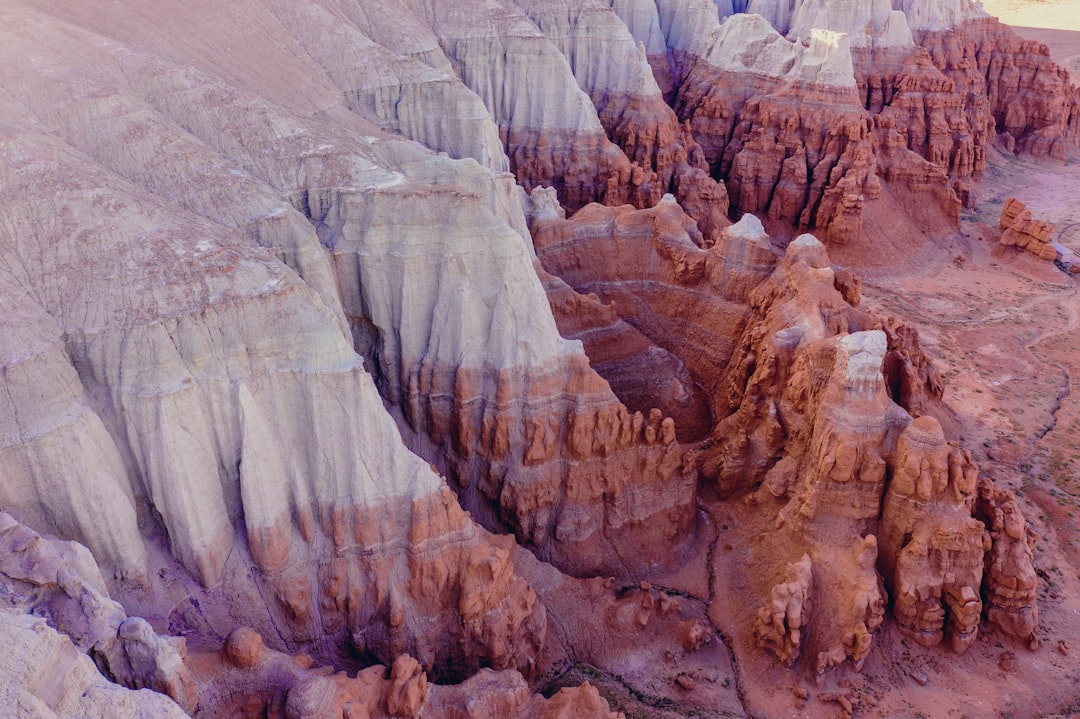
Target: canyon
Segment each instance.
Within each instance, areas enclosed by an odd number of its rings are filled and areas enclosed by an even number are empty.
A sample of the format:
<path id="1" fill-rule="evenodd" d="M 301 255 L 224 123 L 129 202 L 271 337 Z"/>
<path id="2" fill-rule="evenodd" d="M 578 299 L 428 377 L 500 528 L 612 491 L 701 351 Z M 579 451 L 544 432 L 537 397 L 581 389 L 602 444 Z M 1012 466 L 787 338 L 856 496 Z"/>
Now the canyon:
<path id="1" fill-rule="evenodd" d="M 1061 51 L 1012 31 L 972 0 L 245 0 L 238 2 L 3 0 L 0 9 L 0 639 L 0 704 L 17 717 L 495 717 L 1066 716 L 1080 707 L 1080 552 L 1080 409 L 1073 392 L 1077 281 L 1054 265 L 1053 242 L 1073 244 L 1080 96 Z"/>

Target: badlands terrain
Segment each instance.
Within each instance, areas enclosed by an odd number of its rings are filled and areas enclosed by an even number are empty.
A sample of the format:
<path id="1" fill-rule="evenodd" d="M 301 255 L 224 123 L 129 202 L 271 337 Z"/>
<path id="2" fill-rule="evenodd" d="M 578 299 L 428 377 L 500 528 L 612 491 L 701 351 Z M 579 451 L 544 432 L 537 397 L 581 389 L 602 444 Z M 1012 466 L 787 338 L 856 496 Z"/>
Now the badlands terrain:
<path id="1" fill-rule="evenodd" d="M 1080 94 L 1068 75 L 1080 67 L 1079 14 L 1059 0 L 716 0 L 153 0 L 0 0 L 0 717 L 648 717 L 1052 717 L 1080 713 L 1080 320 L 1076 280 L 1054 263 L 1053 241 L 1080 250 Z"/>

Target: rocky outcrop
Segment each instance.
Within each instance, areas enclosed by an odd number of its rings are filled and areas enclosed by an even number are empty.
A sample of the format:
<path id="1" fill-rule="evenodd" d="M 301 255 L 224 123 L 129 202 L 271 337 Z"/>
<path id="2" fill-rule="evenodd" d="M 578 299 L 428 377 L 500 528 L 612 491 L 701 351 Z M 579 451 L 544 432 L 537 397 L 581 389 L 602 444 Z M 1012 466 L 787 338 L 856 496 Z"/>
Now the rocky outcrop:
<path id="1" fill-rule="evenodd" d="M 9 130 L 0 151 L 9 221 L 0 235 L 0 286 L 5 306 L 2 348 L 6 410 L 0 424 L 5 475 L 0 498 L 6 509 L 28 525 L 85 542 L 126 597 L 139 596 L 140 612 L 204 637 L 221 637 L 238 621 L 252 625 L 279 647 L 313 652 L 321 662 L 349 665 L 362 656 L 390 658 L 407 650 L 438 676 L 458 676 L 482 665 L 527 669 L 544 637 L 544 615 L 529 587 L 514 572 L 508 545 L 477 528 L 427 462 L 407 451 L 349 335 L 336 268 L 305 212 L 319 212 L 320 193 L 301 193 L 298 176 L 317 187 L 362 186 L 372 191 L 405 179 L 358 136 L 303 117 L 214 78 L 82 30 L 61 42 L 58 22 L 28 9 L 5 25 L 7 32 L 36 21 L 42 35 L 14 37 L 4 46 L 15 58 L 31 46 L 43 49 L 61 78 L 42 97 L 17 88 L 4 120 Z M 495 215 L 511 186 L 472 162 L 441 161 L 477 174 Z M 81 89 L 79 67 L 56 46 L 110 68 Z M 238 82 L 266 80 L 240 66 L 231 69 Z M 170 578 L 164 593 L 147 591 L 149 577 Z M 404 162 L 428 155 L 403 143 Z M 56 173 L 63 173 L 66 191 L 55 191 Z M 110 30 L 121 35 L 131 28 L 119 21 Z M 407 617 L 424 616 L 424 630 Z M 522 249 L 521 235 L 505 228 Z"/>
<path id="2" fill-rule="evenodd" d="M 987 608 L 987 619 L 1007 634 L 1026 640 L 1033 646 L 1037 645 L 1034 631 L 1038 623 L 1038 608 L 1036 603 L 1037 579 L 1033 564 L 1035 536 L 1027 524 L 1014 496 L 1009 492 L 996 487 L 988 478 L 981 477 L 977 487 L 976 512 L 989 533 L 991 546 L 985 557 L 984 586 Z"/>
<path id="3" fill-rule="evenodd" d="M 969 180 L 985 171 L 988 147 L 1001 136 L 1031 154 L 1064 157 L 1077 143 L 1076 95 L 1062 70 L 1051 62 L 1044 47 L 1023 40 L 969 2 L 939 3 L 830 0 L 720 4 L 719 19 L 711 2 L 658 1 L 656 20 L 632 3 L 621 11 L 639 42 L 656 44 L 656 23 L 665 37 L 667 56 L 653 50 L 653 67 L 671 67 L 673 107 L 703 148 L 713 174 L 727 182 L 733 213 L 757 212 L 798 228 L 815 228 L 829 244 L 867 243 L 866 217 L 878 229 L 897 213 L 908 218 L 917 232 L 897 233 L 891 241 L 910 249 L 921 233 L 931 235 L 956 227 L 960 201 L 972 202 Z"/>
<path id="4" fill-rule="evenodd" d="M 781 661 L 790 666 L 798 658 L 802 639 L 803 614 L 809 615 L 811 607 L 810 601 L 813 566 L 809 555 L 805 554 L 797 563 L 789 563 L 783 582 L 773 586 L 769 602 L 759 609 L 754 629 L 755 640 L 759 647 L 771 652 Z"/>
<path id="5" fill-rule="evenodd" d="M 728 207 L 725 187 L 709 177 L 703 152 L 692 136 L 689 127 L 680 123 L 663 98 L 647 56 L 617 14 L 620 9 L 602 0 L 548 0 L 540 2 L 519 2 L 519 6 L 545 35 L 555 42 L 563 56 L 569 59 L 577 83 L 590 97 L 608 137 L 621 148 L 632 164 L 631 184 L 642 189 L 630 198 L 638 207 L 655 205 L 664 193 L 673 193 L 710 241 L 725 224 Z M 614 194 L 610 189 L 606 196 L 609 205 Z"/>
<path id="6" fill-rule="evenodd" d="M 1016 149 L 1037 156 L 1048 156 L 1062 161 L 1074 152 L 1080 133 L 1077 89 L 1070 84 L 1068 73 L 1053 62 L 1045 45 L 1022 38 L 997 20 L 977 12 L 966 12 L 947 23 L 912 22 L 913 32 L 919 44 L 927 50 L 935 66 L 956 85 L 957 91 L 977 98 L 995 133 L 1006 133 L 1016 144 Z"/>
<path id="7" fill-rule="evenodd" d="M 652 391 L 634 390 L 632 378 L 620 378 L 618 386 L 631 386 L 627 397 L 648 403 L 634 407 L 646 411 L 655 405 L 676 419 L 676 430 L 684 437 L 697 440 L 712 428 L 711 395 L 733 348 L 732 341 L 746 321 L 745 296 L 771 269 L 775 254 L 759 222 L 751 215 L 720 233 L 715 244 L 708 248 L 694 222 L 670 196 L 653 208 L 639 211 L 629 206 L 610 208 L 591 204 L 566 221 L 550 214 L 530 221 L 537 254 L 545 270 L 561 278 L 580 294 L 593 294 L 667 356 L 677 357 L 680 366 L 670 380 Z M 592 363 L 611 364 L 608 343 L 590 342 L 585 347 Z M 638 387 L 656 380 L 641 368 L 622 362 L 620 372 L 636 372 Z"/>
<path id="8" fill-rule="evenodd" d="M 290 656 L 263 646 L 262 638 L 250 628 L 242 627 L 231 633 L 218 653 L 199 655 L 200 711 L 195 716 L 259 717 L 269 714 L 294 719 L 326 719 L 435 716 L 498 717 L 507 719 L 574 716 L 589 719 L 614 719 L 618 717 L 590 684 L 563 689 L 548 699 L 532 692 L 519 672 L 483 669 L 459 685 L 432 684 L 418 661 L 406 653 L 396 657 L 391 666 L 373 665 L 350 677 L 343 672 L 332 674 L 312 666 L 309 655 Z"/>
<path id="9" fill-rule="evenodd" d="M 0 636 L 4 644 L 4 651 L 0 657 L 0 700 L 5 708 L 16 716 L 30 716 L 50 719 L 182 719 L 188 715 L 169 698 L 147 689 L 132 691 L 111 682 L 101 675 L 91 659 L 76 648 L 68 637 L 51 627 L 42 618 L 0 609 Z"/>
<path id="10" fill-rule="evenodd" d="M 110 694 L 88 657 L 113 681 L 132 689 L 147 688 L 169 697 L 190 714 L 197 706 L 196 689 L 186 665 L 186 647 L 183 638 L 158 636 L 146 621 L 138 617 L 128 617 L 121 606 L 110 598 L 100 571 L 88 550 L 77 543 L 43 538 L 5 512 L 0 512 L 0 588 L 5 601 L 2 636 L 9 645 L 24 649 L 29 655 L 15 654 L 14 664 L 5 671 L 16 692 L 27 692 L 61 717 L 74 711 L 76 686 L 85 691 L 92 683 L 103 696 L 87 700 L 81 711 L 106 715 L 128 703 L 128 711 L 139 706 L 141 701 L 179 715 L 175 704 L 114 690 Z M 26 673 L 20 676 L 12 673 L 22 660 Z M 108 696 L 116 697 L 119 706 L 109 710 Z M 23 705 L 23 698 L 9 706 Z"/>
<path id="11" fill-rule="evenodd" d="M 1014 246 L 1024 250 L 1043 260 L 1052 261 L 1056 258 L 1056 252 L 1051 243 L 1053 225 L 1043 221 L 1033 220 L 1030 212 L 1022 202 L 1015 198 L 1007 198 L 1003 207 L 999 222 L 1002 233 L 999 241 L 1002 246 Z"/>
<path id="12" fill-rule="evenodd" d="M 952 443 L 947 445 L 939 423 L 931 416 L 916 418 L 898 438 L 893 475 L 883 504 L 880 566 L 892 596 L 893 612 L 901 629 L 923 645 L 934 646 L 947 637 L 954 652 L 964 651 L 975 640 L 983 608 L 980 592 L 983 572 L 984 524 L 973 517 L 978 470 L 967 453 Z"/>
<path id="13" fill-rule="evenodd" d="M 861 102 L 848 36 L 816 27 L 809 34 L 809 47 L 785 39 L 759 15 L 734 15 L 721 26 L 679 38 L 684 78 L 674 105 L 679 116 L 688 121 L 715 174 L 726 178 L 733 212 L 755 212 L 797 227 L 817 227 L 831 245 L 864 240 L 863 214 L 896 206 L 915 215 L 916 226 L 927 232 L 941 221 L 954 226 L 959 207 L 953 200 L 947 175 L 909 151 L 893 123 L 868 113 Z M 669 42 L 679 25 L 677 14 L 669 27 Z M 928 202 L 941 213 L 919 211 Z"/>
<path id="14" fill-rule="evenodd" d="M 771 530 L 758 540 L 790 563 L 774 567 L 775 583 L 757 618 L 753 633 L 759 645 L 787 664 L 808 655 L 819 674 L 848 659 L 858 669 L 869 654 L 873 634 L 885 617 L 886 597 L 891 597 L 891 611 L 902 630 L 928 646 L 947 640 L 954 651 L 964 651 L 975 639 L 985 603 L 998 602 L 1003 622 L 1016 621 L 1011 633 L 1028 637 L 1035 618 L 1031 560 L 1014 520 L 1011 534 L 992 541 L 989 503 L 999 502 L 998 526 L 1013 509 L 1006 494 L 982 477 L 968 452 L 945 440 L 939 422 L 927 414 L 914 419 L 894 401 L 886 378 L 889 354 L 913 376 L 924 362 L 911 335 L 890 322 L 890 334 L 909 336 L 903 345 L 891 340 L 876 318 L 851 306 L 858 289 L 831 268 L 823 246 L 806 234 L 791 243 L 773 275 L 753 292 L 750 303 L 759 320 L 749 323 L 727 369 L 733 411 L 718 424 L 710 445 L 700 454 L 703 476 L 717 479 L 721 492 L 745 491 L 761 484 L 747 499 L 757 511 L 776 512 Z M 978 496 L 995 497 L 980 509 L 975 492 L 979 482 Z M 1000 574 L 991 578 L 983 563 L 996 566 Z"/>
<path id="15" fill-rule="evenodd" d="M 626 574 L 651 543 L 665 543 L 683 534 L 692 521 L 695 476 L 665 419 L 626 411 L 589 364 L 584 352 L 560 338 L 522 238 L 481 207 L 479 200 L 464 201 L 460 193 L 433 193 L 424 204 L 408 189 L 388 188 L 363 197 L 351 192 L 333 195 L 322 223 L 333 240 L 346 313 L 353 317 L 357 347 L 375 369 L 381 392 L 393 404 L 408 445 L 453 480 L 466 508 L 491 528 L 506 528 L 564 570 L 580 574 L 598 572 Z M 398 288 L 414 281 L 429 291 L 403 297 Z M 432 216 L 454 219 L 447 227 L 429 224 Z M 489 238 L 484 246 L 473 241 L 479 231 Z"/>

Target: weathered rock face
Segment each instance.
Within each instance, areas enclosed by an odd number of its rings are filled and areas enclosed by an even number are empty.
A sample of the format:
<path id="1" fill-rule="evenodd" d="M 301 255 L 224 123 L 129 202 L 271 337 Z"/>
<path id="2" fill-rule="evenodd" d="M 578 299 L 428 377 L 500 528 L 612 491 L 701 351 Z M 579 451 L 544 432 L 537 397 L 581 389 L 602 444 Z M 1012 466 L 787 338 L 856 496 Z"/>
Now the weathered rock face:
<path id="1" fill-rule="evenodd" d="M 908 218 L 918 232 L 934 235 L 956 226 L 960 200 L 971 202 L 969 179 L 984 171 L 988 147 L 1001 132 L 1031 154 L 1064 157 L 1078 142 L 1076 95 L 1062 70 L 1051 62 L 1044 47 L 1023 40 L 971 3 L 853 2 L 846 0 L 801 0 L 789 3 L 762 2 L 720 7 L 719 18 L 711 2 L 658 1 L 655 17 L 636 4 L 615 4 L 635 36 L 649 51 L 652 65 L 669 70 L 673 105 L 703 148 L 713 174 L 727 181 L 733 213 L 756 212 L 796 227 L 814 227 L 830 245 L 868 239 L 865 217 L 878 227 L 897 212 Z M 666 44 L 662 51 L 656 39 L 657 24 Z M 908 245 L 919 235 L 908 230 Z"/>
<path id="2" fill-rule="evenodd" d="M 1062 161 L 1074 152 L 1080 134 L 1079 97 L 1066 72 L 1051 60 L 1047 46 L 1020 37 L 996 19 L 974 13 L 947 26 L 913 23 L 912 29 L 921 46 L 927 49 L 935 66 L 956 84 L 957 92 L 978 98 L 975 117 L 986 114 L 995 133 L 1005 133 L 1016 142 L 1017 149 L 1038 156 L 1048 156 Z"/>
<path id="3" fill-rule="evenodd" d="M 624 550 L 682 537 L 692 521 L 695 475 L 665 418 L 627 412 L 577 347 L 561 339 L 521 237 L 474 202 L 463 202 L 460 194 L 441 193 L 420 204 L 413 193 L 389 189 L 364 198 L 351 193 L 334 196 L 323 219 L 324 235 L 333 244 L 346 314 L 352 317 L 357 348 L 375 370 L 381 392 L 393 404 L 408 445 L 453 479 L 466 507 L 491 528 L 510 528 L 522 542 L 566 570 L 577 574 L 599 572 L 625 574 L 634 568 L 623 557 L 647 561 L 645 553 Z M 454 218 L 449 226 L 417 231 L 431 217 Z M 402 296 L 400 288 L 413 283 L 430 291 Z M 483 246 L 473 241 L 480 226 L 490 240 Z"/>
<path id="4" fill-rule="evenodd" d="M 683 79 L 675 105 L 679 116 L 689 121 L 696 138 L 701 142 L 714 173 L 726 178 L 733 211 L 758 213 L 790 225 L 819 228 L 829 243 L 841 244 L 864 238 L 863 219 L 871 204 L 881 212 L 896 206 L 915 215 L 916 226 L 925 231 L 943 223 L 954 226 L 959 207 L 951 196 L 947 175 L 909 151 L 893 123 L 867 112 L 861 101 L 847 35 L 816 28 L 809 33 L 809 47 L 787 41 L 759 15 L 735 15 L 710 32 L 682 40 Z M 928 202 L 941 213 L 917 211 Z"/>
<path id="5" fill-rule="evenodd" d="M 1015 198 L 1008 198 L 1003 206 L 999 222 L 999 226 L 1002 231 L 1000 244 L 1004 246 L 1014 246 L 1024 250 L 1044 260 L 1053 261 L 1056 256 L 1056 250 L 1050 245 L 1054 225 L 1043 221 L 1033 220 L 1030 212 L 1022 202 Z"/>
<path id="6" fill-rule="evenodd" d="M 530 588 L 514 574 L 509 546 L 479 530 L 428 463 L 408 452 L 353 344 L 341 299 L 346 255 L 336 264 L 303 212 L 330 212 L 317 204 L 343 186 L 373 194 L 398 182 L 414 197 L 429 186 L 429 168 L 416 169 L 417 180 L 387 167 L 432 157 L 400 142 L 373 148 L 385 138 L 357 117 L 349 132 L 306 118 L 201 71 L 138 51 L 136 29 L 119 20 L 109 31 L 129 37 L 135 48 L 82 29 L 64 41 L 50 16 L 27 9 L 8 12 L 6 51 L 14 57 L 38 47 L 56 72 L 56 83 L 38 93 L 20 87 L 9 91 L 2 156 L 7 221 L 0 246 L 5 412 L 0 420 L 5 478 L 0 491 L 3 506 L 31 526 L 83 541 L 144 611 L 206 637 L 223 636 L 237 620 L 249 624 L 283 648 L 309 650 L 322 661 L 345 664 L 409 651 L 437 675 L 460 676 L 481 665 L 527 669 L 544 637 L 544 614 Z M 473 173 L 490 206 L 486 218 L 504 211 L 513 186 L 470 162 L 441 161 L 450 172 Z M 254 68 L 231 67 L 236 82 L 266 82 Z M 143 592 L 150 576 L 170 576 L 170 589 Z M 104 69 L 83 86 L 78 59 Z M 518 255 L 528 257 L 520 234 L 489 219 L 518 244 Z M 88 13 L 83 26 L 109 25 L 108 18 Z M 36 32 L 16 37 L 18 28 L 36 23 Z M 202 62 L 211 71 L 220 56 L 209 55 Z M 178 565 L 160 555 L 165 546 Z"/>
<path id="7" fill-rule="evenodd" d="M 1026 640 L 1036 619 L 1030 555 L 1021 520 L 994 536 L 986 517 L 993 515 L 1001 529 L 1016 508 L 1008 494 L 982 478 L 969 453 L 944 439 L 939 423 L 929 414 L 913 418 L 893 400 L 904 394 L 887 382 L 887 356 L 904 368 L 912 386 L 922 387 L 920 407 L 932 407 L 932 397 L 915 368 L 926 365 L 910 330 L 883 332 L 877 319 L 852 307 L 844 298 L 857 299 L 857 288 L 830 267 L 823 245 L 806 234 L 792 242 L 771 278 L 755 289 L 750 302 L 756 314 L 732 356 L 726 379 L 734 402 L 701 455 L 702 476 L 717 479 L 721 491 L 744 491 L 761 483 L 749 500 L 763 512 L 776 511 L 773 530 L 760 540 L 788 559 L 787 570 L 779 565 L 770 597 L 763 597 L 754 633 L 759 644 L 786 663 L 808 655 L 819 673 L 848 659 L 858 668 L 866 658 L 874 632 L 883 622 L 887 595 L 899 626 L 923 644 L 933 645 L 946 639 L 955 651 L 964 651 L 976 636 L 985 598 L 988 608 L 996 600 L 1002 627 Z M 976 482 L 987 499 L 985 508 L 977 507 Z M 998 567 L 994 577 L 984 565 Z"/>
<path id="8" fill-rule="evenodd" d="M 243 626 L 230 635 L 219 653 L 198 655 L 201 716 L 257 717 L 271 715 L 294 719 L 330 719 L 392 717 L 495 717 L 514 719 L 536 717 L 581 717 L 585 719 L 618 719 L 592 685 L 562 689 L 548 700 L 531 692 L 523 676 L 515 671 L 496 672 L 485 668 L 458 685 L 433 685 L 416 659 L 405 653 L 398 656 L 389 668 L 379 665 L 368 667 L 353 677 L 340 673 L 332 676 L 312 666 L 310 656 L 290 656 L 265 647 L 259 634 Z"/>
<path id="9" fill-rule="evenodd" d="M 578 83 L 589 96 L 608 137 L 621 148 L 632 164 L 630 184 L 639 189 L 627 197 L 639 207 L 655 205 L 664 193 L 672 192 L 710 240 L 726 224 L 727 200 L 725 187 L 708 176 L 705 156 L 686 125 L 680 123 L 672 109 L 665 103 L 647 56 L 618 15 L 619 8 L 601 0 L 549 0 L 545 2 L 519 2 L 520 7 L 571 62 L 571 68 Z M 609 205 L 619 197 L 610 187 L 604 198 Z"/>
<path id="10" fill-rule="evenodd" d="M 676 430 L 684 437 L 697 440 L 712 429 L 711 396 L 747 316 L 746 293 L 770 272 L 775 254 L 758 221 L 751 216 L 719 233 L 716 244 L 708 248 L 695 223 L 670 196 L 654 208 L 636 211 L 628 205 L 614 209 L 592 204 L 565 221 L 551 214 L 531 220 L 535 250 L 545 270 L 561 278 L 580 294 L 593 294 L 642 335 L 665 357 L 678 357 L 674 373 L 665 384 L 647 389 L 650 380 L 656 381 L 645 362 L 620 362 L 607 377 L 622 389 L 634 407 L 646 411 L 654 405 L 676 420 Z M 611 341 L 587 335 L 586 350 L 592 363 L 613 364 Z M 579 310 L 575 304 L 558 313 L 568 318 Z"/>
<path id="11" fill-rule="evenodd" d="M 188 715 L 166 696 L 147 689 L 132 691 L 109 681 L 101 675 L 91 659 L 76 648 L 68 637 L 48 625 L 44 619 L 0 609 L 0 634 L 4 641 L 4 651 L 0 659 L 0 700 L 12 715 L 62 719 L 182 719 Z"/>
<path id="12" fill-rule="evenodd" d="M 59 716 L 135 716 L 157 709 L 164 716 L 183 715 L 178 706 L 191 713 L 197 706 L 196 689 L 185 662 L 186 650 L 183 638 L 158 637 L 144 619 L 127 616 L 121 606 L 110 598 L 100 571 L 88 550 L 77 543 L 44 538 L 5 512 L 0 512 L 0 588 L 6 603 L 0 621 L 6 626 L 0 633 L 17 651 L 6 653 L 5 684 L 12 692 L 26 691 L 23 697 L 9 697 L 8 707 L 20 707 L 38 717 L 37 711 L 50 711 Z M 123 692 L 119 687 L 109 690 L 86 654 L 114 681 L 133 689 L 147 688 L 171 698 L 176 704 L 148 692 Z"/>
<path id="13" fill-rule="evenodd" d="M 987 619 L 1006 633 L 1035 643 L 1034 632 L 1038 622 L 1038 608 L 1036 604 L 1037 580 L 1033 565 L 1034 533 L 1029 529 L 1013 495 L 994 486 L 992 482 L 984 477 L 979 479 L 977 489 L 976 512 L 989 532 L 992 545 L 986 555 L 984 579 L 984 592 L 987 598 Z"/>
<path id="14" fill-rule="evenodd" d="M 895 469 L 883 504 L 880 565 L 893 599 L 893 611 L 901 628 L 918 642 L 933 646 L 947 636 L 953 651 L 964 651 L 975 639 L 982 612 L 980 593 L 983 572 L 984 524 L 972 517 L 978 469 L 965 451 L 946 442 L 939 423 L 931 415 L 915 418 L 898 439 L 894 463 Z"/>

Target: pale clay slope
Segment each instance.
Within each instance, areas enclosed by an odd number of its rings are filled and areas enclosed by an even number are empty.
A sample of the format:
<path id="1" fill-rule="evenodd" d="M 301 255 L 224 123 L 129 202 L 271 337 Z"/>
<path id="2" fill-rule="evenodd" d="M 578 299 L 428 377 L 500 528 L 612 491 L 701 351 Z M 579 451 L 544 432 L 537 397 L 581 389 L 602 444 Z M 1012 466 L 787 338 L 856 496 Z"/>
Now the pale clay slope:
<path id="1" fill-rule="evenodd" d="M 975 0 L 870 0 L 751 0 L 745 2 L 726 0 L 692 0 L 688 2 L 658 0 L 656 6 L 670 46 L 700 57 L 725 70 L 751 73 L 772 78 L 797 79 L 822 85 L 854 86 L 854 79 L 849 80 L 850 48 L 913 48 L 912 30 L 922 33 L 953 28 L 967 20 L 989 16 Z M 647 25 L 638 20 L 631 27 L 640 42 L 645 36 Z M 773 33 L 789 40 L 784 44 L 777 44 Z M 844 34 L 846 38 L 821 33 L 814 30 Z"/>
<path id="2" fill-rule="evenodd" d="M 855 88 L 855 80 L 850 49 L 851 45 L 848 34 L 825 28 L 808 29 L 808 46 L 784 38 L 765 17 L 755 14 L 735 14 L 720 23 L 710 0 L 693 0 L 683 3 L 661 1 L 658 5 L 661 25 L 666 29 L 667 42 L 673 48 L 698 57 L 719 70 L 777 80 L 809 83 L 826 87 Z"/>
<path id="3" fill-rule="evenodd" d="M 21 410 L 4 414 L 5 464 L 14 474 L 3 485 L 3 503 L 43 528 L 85 541 L 112 571 L 145 577 L 148 567 L 136 507 L 153 506 L 165 524 L 174 554 L 208 585 L 217 582 L 242 520 L 250 535 L 290 520 L 294 507 L 342 501 L 370 507 L 390 498 L 431 496 L 445 486 L 423 461 L 407 452 L 344 331 L 342 305 L 366 313 L 386 329 L 387 349 L 407 364 L 425 357 L 499 368 L 580 355 L 580 346 L 560 339 L 532 265 L 521 208 L 511 177 L 491 174 L 472 161 L 441 160 L 404 142 L 388 141 L 357 117 L 351 125 L 369 128 L 367 138 L 293 113 L 164 58 L 149 56 L 27 11 L 8 19 L 33 39 L 5 44 L 7 138 L 2 155 L 19 180 L 5 184 L 4 294 L 26 307 L 14 320 L 23 329 L 33 317 L 37 348 L 10 332 L 7 398 Z M 459 239 L 446 243 L 431 219 L 448 216 L 438 206 L 461 208 L 461 194 L 437 186 L 474 188 L 471 211 L 461 214 Z M 333 221 L 321 239 L 341 260 L 333 258 L 286 199 L 302 202 Z M 20 79 L 45 62 L 56 84 L 27 92 Z M 365 262 L 362 278 L 349 259 L 363 254 L 396 264 L 396 283 L 385 274 L 389 266 Z M 390 225 L 408 210 L 418 219 L 409 233 Z M 95 69 L 91 84 L 66 79 L 86 65 Z M 35 395 L 41 386 L 60 390 L 45 404 Z M 261 241 L 296 270 L 280 264 L 252 241 Z M 268 90 L 253 66 L 243 79 Z M 432 293 L 401 295 L 406 286 L 431 287 Z M 37 128 L 39 123 L 72 143 L 66 146 Z M 107 60 L 79 65 L 79 52 Z M 42 503 L 44 496 L 71 496 L 71 502 Z"/>
<path id="4" fill-rule="evenodd" d="M 586 364 L 579 344 L 560 339 L 535 272 L 519 194 L 511 176 L 494 173 L 471 160 L 449 161 L 382 133 L 372 123 L 328 102 L 329 81 L 354 82 L 331 66 L 318 82 L 287 82 L 279 106 L 252 92 L 269 93 L 261 57 L 230 65 L 220 51 L 194 52 L 199 68 L 174 60 L 192 50 L 186 41 L 165 37 L 161 53 L 150 52 L 133 19 L 67 7 L 69 26 L 35 10 L 7 13 L 4 69 L 5 160 L 19 169 L 18 182 L 5 183 L 4 293 L 26 306 L 15 321 L 43 340 L 35 347 L 12 337 L 11 399 L 21 412 L 4 413 L 5 465 L 13 470 L 1 502 L 39 527 L 87 542 L 109 571 L 139 580 L 150 571 L 144 535 L 151 509 L 161 518 L 173 554 L 203 583 L 215 585 L 245 532 L 250 541 L 292 523 L 296 508 L 333 505 L 373 507 L 388 499 L 432 496 L 445 486 L 423 461 L 406 451 L 351 343 L 343 318 L 351 317 L 361 349 L 375 327 L 384 367 L 392 381 L 427 363 L 496 371 Z M 387 50 L 385 78 L 401 63 L 422 90 L 396 106 L 427 118 L 447 92 L 424 95 L 429 79 L 477 107 L 470 90 Z M 534 33 L 525 36 L 559 64 L 591 127 L 597 118 L 556 49 Z M 477 121 L 489 138 L 470 152 L 496 168 L 506 164 L 487 116 Z M 290 76 L 319 75 L 317 61 L 286 42 L 300 60 Z M 257 19 L 258 38 L 277 37 L 283 28 L 266 12 Z M 305 103 L 334 117 L 333 125 L 290 110 Z M 207 36 L 224 43 L 220 19 L 206 16 Z M 42 88 L 25 86 L 35 66 L 51 79 Z M 33 395 L 41 386 L 60 390 L 48 404 Z M 109 28 L 110 40 L 77 24 Z M 71 497 L 70 502 L 42 503 L 43 496 Z M 349 40 L 365 47 L 362 33 L 348 31 Z M 63 192 L 51 192 L 57 177 L 67 178 Z M 295 207 L 317 220 L 316 233 Z M 387 536 L 388 548 L 406 540 Z M 81 282 L 67 281 L 76 267 Z"/>
<path id="5" fill-rule="evenodd" d="M 870 0 L 866 3 L 855 0 L 714 0 L 721 21 L 736 13 L 760 14 L 765 17 L 783 34 L 802 36 L 801 32 L 812 27 L 820 27 L 856 33 L 872 29 L 871 34 L 876 36 L 887 22 L 902 23 L 916 31 L 945 30 L 956 26 L 964 20 L 989 16 L 977 0 Z M 902 41 L 902 30 L 898 26 L 892 30 L 897 34 L 885 36 Z M 891 11 L 901 11 L 905 18 L 894 16 L 890 19 Z"/>

